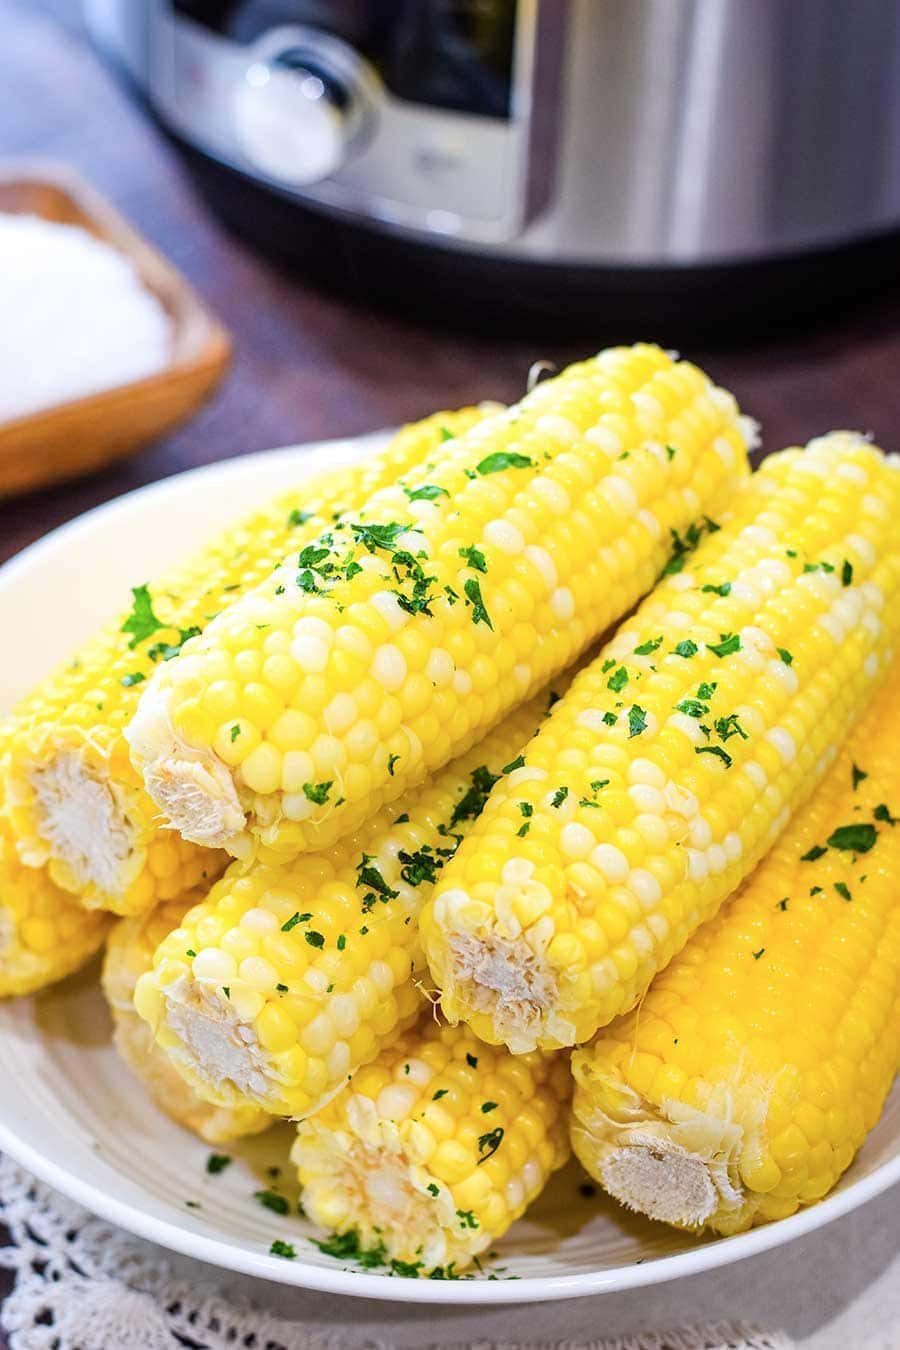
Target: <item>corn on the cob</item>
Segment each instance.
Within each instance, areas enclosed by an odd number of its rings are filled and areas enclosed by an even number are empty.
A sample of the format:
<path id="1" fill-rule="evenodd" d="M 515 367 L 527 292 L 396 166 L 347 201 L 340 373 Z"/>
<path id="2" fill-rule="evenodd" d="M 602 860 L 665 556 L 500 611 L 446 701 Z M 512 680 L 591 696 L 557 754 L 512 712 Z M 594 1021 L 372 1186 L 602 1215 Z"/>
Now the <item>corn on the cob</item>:
<path id="1" fill-rule="evenodd" d="M 133 1000 L 135 986 L 139 978 L 152 967 L 153 954 L 166 935 L 181 924 L 188 909 L 201 896 L 195 895 L 164 903 L 148 915 L 122 919 L 115 923 L 108 941 L 102 977 L 102 987 L 113 1016 L 115 1045 L 123 1059 L 145 1086 L 155 1105 L 178 1123 L 195 1132 L 211 1144 L 220 1145 L 239 1138 L 260 1133 L 271 1125 L 273 1118 L 252 1105 L 223 1108 L 202 1100 L 174 1069 L 169 1059 L 154 1042 L 152 1031 L 135 1010 Z"/>
<path id="2" fill-rule="evenodd" d="M 303 855 L 288 864 L 257 864 L 248 871 L 237 863 L 158 948 L 153 969 L 138 984 L 134 1002 L 179 1071 L 202 1095 L 230 1108 L 253 1103 L 275 1114 L 298 1116 L 311 1112 L 342 1087 L 348 1076 L 415 1020 L 427 998 L 422 983 L 425 966 L 418 938 L 417 916 L 437 874 L 477 815 L 492 783 L 528 739 L 548 706 L 546 694 L 515 711 L 481 743 L 427 784 L 407 792 L 399 802 L 382 808 L 362 829 L 320 853 Z"/>
<path id="3" fill-rule="evenodd" d="M 573 1144 L 587 1169 L 626 1205 L 679 1226 L 730 1233 L 792 1213 L 826 1194 L 850 1163 L 879 1114 L 900 1060 L 900 766 L 900 666 L 896 666 L 813 798 L 724 910 L 703 927 L 654 983 L 638 1011 L 612 1025 L 594 1044 L 573 1056 L 576 1084 Z"/>
<path id="4" fill-rule="evenodd" d="M 141 688 L 159 665 L 165 665 L 217 613 L 235 602 L 238 594 L 271 573 L 289 548 L 306 546 L 343 509 L 358 509 L 372 493 L 422 462 L 450 434 L 461 432 L 486 414 L 475 408 L 437 415 L 402 430 L 383 453 L 299 485 L 222 532 L 191 560 L 134 594 L 134 605 L 124 622 L 121 616 L 51 675 L 16 708 L 0 767 L 20 855 L 30 866 L 48 865 L 53 879 L 88 905 L 108 908 L 120 914 L 138 914 L 221 873 L 227 858 L 197 848 L 165 828 L 131 763 L 122 731 L 136 707 Z M 284 663 L 278 657 L 266 667 L 276 681 Z"/>
<path id="5" fill-rule="evenodd" d="M 354 1233 L 358 1245 L 402 1275 L 450 1275 L 470 1262 L 505 1233 L 568 1157 L 567 1125 L 570 1078 L 566 1055 L 516 1055 L 482 1045 L 466 1027 L 449 1028 L 428 1012 L 415 1028 L 358 1073 L 352 1084 L 321 1112 L 300 1124 L 291 1157 L 298 1166 L 305 1212 L 317 1223 L 339 1235 Z"/>
<path id="6" fill-rule="evenodd" d="M 100 949 L 108 930 L 107 915 L 86 912 L 70 896 L 59 890 L 44 870 L 25 867 L 18 858 L 13 837 L 6 822 L 0 817 L 0 998 L 32 993 L 67 976 L 84 964 Z"/>
<path id="7" fill-rule="evenodd" d="M 465 1018 L 484 1040 L 504 1042 L 516 1051 L 581 1043 L 637 1001 L 655 975 L 747 875 L 819 779 L 885 671 L 900 622 L 900 473 L 882 454 L 851 433 L 837 433 L 769 459 L 736 498 L 734 519 L 706 535 L 691 557 L 680 539 L 667 577 L 581 675 L 524 752 L 524 767 L 495 788 L 483 815 L 443 875 L 422 918 L 423 942 L 448 1018 Z"/>
<path id="8" fill-rule="evenodd" d="M 126 734 L 151 795 L 184 836 L 237 854 L 287 857 L 327 845 L 456 755 L 565 666 L 649 587 L 668 554 L 669 530 L 682 530 L 729 495 L 746 470 L 744 424 L 730 395 L 714 388 L 699 370 L 650 346 L 609 350 L 536 387 L 520 404 L 447 443 L 432 469 L 408 474 L 343 519 L 208 627 L 183 659 L 157 671 Z"/>

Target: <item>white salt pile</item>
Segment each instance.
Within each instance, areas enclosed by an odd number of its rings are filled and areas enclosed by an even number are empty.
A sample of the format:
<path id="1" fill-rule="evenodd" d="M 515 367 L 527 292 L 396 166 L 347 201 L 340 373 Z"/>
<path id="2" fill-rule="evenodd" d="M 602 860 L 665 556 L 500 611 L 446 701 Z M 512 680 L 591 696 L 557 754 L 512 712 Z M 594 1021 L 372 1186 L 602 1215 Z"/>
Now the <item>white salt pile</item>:
<path id="1" fill-rule="evenodd" d="M 145 289 L 129 259 L 80 227 L 50 222 L 37 216 L 0 213 L 0 422 L 136 380 L 161 370 L 170 359 L 171 331 L 169 319 L 157 298 Z"/>

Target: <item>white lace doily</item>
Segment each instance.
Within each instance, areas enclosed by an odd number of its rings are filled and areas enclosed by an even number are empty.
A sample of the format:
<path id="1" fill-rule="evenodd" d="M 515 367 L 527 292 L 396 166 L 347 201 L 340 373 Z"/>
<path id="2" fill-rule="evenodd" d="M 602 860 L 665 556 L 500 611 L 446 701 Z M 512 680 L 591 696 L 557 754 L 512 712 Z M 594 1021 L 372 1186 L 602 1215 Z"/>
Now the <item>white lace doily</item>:
<path id="1" fill-rule="evenodd" d="M 10 1350 L 186 1350 L 391 1350 L 396 1342 L 361 1326 L 322 1331 L 271 1315 L 248 1302 L 229 1299 L 214 1284 L 196 1282 L 178 1274 L 159 1249 L 96 1218 L 30 1176 L 7 1158 L 0 1157 L 0 1227 L 8 1228 L 12 1244 L 0 1248 L 0 1265 L 15 1272 L 15 1288 L 0 1310 L 0 1323 L 9 1337 Z M 678 1329 L 668 1333 L 603 1340 L 520 1346 L 484 1341 L 439 1350 L 789 1350 L 790 1340 L 740 1323 Z"/>

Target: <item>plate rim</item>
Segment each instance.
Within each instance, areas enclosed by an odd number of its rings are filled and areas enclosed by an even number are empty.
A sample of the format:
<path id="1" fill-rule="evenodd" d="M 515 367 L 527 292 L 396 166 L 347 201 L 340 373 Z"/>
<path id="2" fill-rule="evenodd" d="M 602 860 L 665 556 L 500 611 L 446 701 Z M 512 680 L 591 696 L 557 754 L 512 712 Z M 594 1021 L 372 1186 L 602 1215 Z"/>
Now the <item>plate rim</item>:
<path id="1" fill-rule="evenodd" d="M 630 1290 L 692 1276 L 743 1260 L 808 1235 L 861 1206 L 900 1182 L 900 1154 L 881 1163 L 869 1174 L 791 1216 L 730 1237 L 712 1239 L 686 1251 L 602 1270 L 554 1275 L 524 1276 L 511 1281 L 463 1280 L 451 1282 L 403 1280 L 335 1265 L 334 1270 L 298 1259 L 290 1261 L 230 1244 L 225 1239 L 199 1234 L 170 1219 L 151 1216 L 129 1201 L 122 1201 L 38 1151 L 0 1120 L 0 1149 L 29 1172 L 93 1214 L 159 1246 L 213 1266 L 284 1285 L 393 1303 L 475 1305 L 541 1302 Z M 299 471 L 315 472 L 317 457 L 325 450 L 349 463 L 383 443 L 390 432 L 380 431 L 361 436 L 316 441 L 245 454 L 189 469 L 128 491 L 81 514 L 39 537 L 0 566 L 0 595 L 45 552 L 77 538 L 108 516 L 128 515 L 147 500 L 179 494 L 185 482 L 216 475 L 245 472 L 251 463 L 270 465 L 293 456 Z"/>

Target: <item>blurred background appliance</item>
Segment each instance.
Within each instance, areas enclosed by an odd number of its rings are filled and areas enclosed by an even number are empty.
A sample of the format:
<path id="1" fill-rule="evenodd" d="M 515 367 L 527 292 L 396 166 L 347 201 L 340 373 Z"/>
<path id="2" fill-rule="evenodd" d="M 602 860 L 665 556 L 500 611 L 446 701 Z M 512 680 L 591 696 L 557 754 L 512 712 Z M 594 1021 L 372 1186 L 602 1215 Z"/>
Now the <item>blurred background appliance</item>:
<path id="1" fill-rule="evenodd" d="M 201 184 L 225 218 L 248 237 L 334 288 L 428 317 L 487 330 L 637 328 L 690 330 L 726 324 L 731 331 L 775 327 L 871 288 L 898 274 L 900 215 L 900 0 L 84 0 L 96 40 L 118 57 L 163 124 L 188 148 Z"/>

